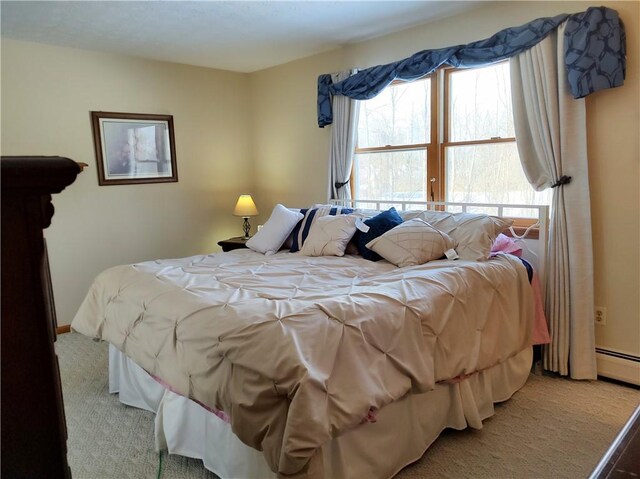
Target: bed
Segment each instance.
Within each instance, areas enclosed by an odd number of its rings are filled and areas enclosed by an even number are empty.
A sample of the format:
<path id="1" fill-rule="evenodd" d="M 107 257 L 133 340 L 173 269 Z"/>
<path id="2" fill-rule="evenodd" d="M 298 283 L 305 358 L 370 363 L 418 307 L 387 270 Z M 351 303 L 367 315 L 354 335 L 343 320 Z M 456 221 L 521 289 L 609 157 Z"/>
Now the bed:
<path id="1" fill-rule="evenodd" d="M 536 321 L 536 305 L 529 272 L 519 257 L 471 248 L 478 237 L 491 244 L 508 225 L 501 217 L 467 212 L 466 205 L 427 205 L 434 208 L 459 207 L 461 212 L 453 214 L 403 204 L 400 223 L 378 235 L 375 220 L 385 212 L 318 206 L 296 212 L 295 227 L 284 235 L 292 238 L 293 247 L 266 255 L 250 249 L 114 267 L 97 277 L 73 321 L 72 330 L 110 343 L 109 368 L 110 392 L 119 392 L 121 402 L 156 412 L 156 448 L 202 459 L 206 467 L 222 477 L 391 477 L 405 465 L 418 459 L 444 428 L 482 427 L 482 420 L 493 414 L 493 403 L 506 400 L 525 383 L 530 371 Z M 366 246 L 390 261 L 369 261 L 357 254 L 334 255 L 336 234 L 346 252 L 355 226 L 361 238 L 377 234 Z M 422 254 L 428 236 L 430 261 L 398 259 L 399 246 L 420 244 Z M 542 207 L 539 218 L 544 228 L 547 211 Z M 318 241 L 320 226 L 329 243 Z M 262 230 L 272 227 L 275 211 Z M 532 261 L 541 263 L 541 247 Z"/>

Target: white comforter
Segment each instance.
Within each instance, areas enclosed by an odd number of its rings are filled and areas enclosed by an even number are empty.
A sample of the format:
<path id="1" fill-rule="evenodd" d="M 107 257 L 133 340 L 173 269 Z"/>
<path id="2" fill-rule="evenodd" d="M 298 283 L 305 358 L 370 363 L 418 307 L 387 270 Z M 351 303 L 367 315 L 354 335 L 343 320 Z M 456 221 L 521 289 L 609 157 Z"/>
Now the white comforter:
<path id="1" fill-rule="evenodd" d="M 358 425 L 366 415 L 411 392 L 426 392 L 437 382 L 489 368 L 528 347 L 535 311 L 525 269 L 518 259 L 504 255 L 485 262 L 437 261 L 420 266 L 398 268 L 384 261 L 373 263 L 358 257 L 307 257 L 286 252 L 266 257 L 245 249 L 227 253 L 114 267 L 98 276 L 71 325 L 75 331 L 108 341 L 177 392 L 226 413 L 237 436 L 247 444 L 262 451 L 273 470 L 283 475 L 305 475 L 312 458 L 326 441 Z"/>

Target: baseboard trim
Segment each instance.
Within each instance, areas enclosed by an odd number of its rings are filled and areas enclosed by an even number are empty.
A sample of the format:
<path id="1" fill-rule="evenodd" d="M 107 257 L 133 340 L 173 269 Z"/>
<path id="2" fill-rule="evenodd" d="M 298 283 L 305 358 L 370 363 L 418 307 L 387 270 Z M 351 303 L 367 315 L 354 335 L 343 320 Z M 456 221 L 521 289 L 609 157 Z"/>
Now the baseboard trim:
<path id="1" fill-rule="evenodd" d="M 640 357 L 608 350 L 600 348 L 596 348 L 596 358 L 598 375 L 636 385 L 640 386 Z"/>
<path id="2" fill-rule="evenodd" d="M 56 334 L 60 334 L 69 333 L 70 331 L 70 325 L 64 325 L 56 327 Z"/>

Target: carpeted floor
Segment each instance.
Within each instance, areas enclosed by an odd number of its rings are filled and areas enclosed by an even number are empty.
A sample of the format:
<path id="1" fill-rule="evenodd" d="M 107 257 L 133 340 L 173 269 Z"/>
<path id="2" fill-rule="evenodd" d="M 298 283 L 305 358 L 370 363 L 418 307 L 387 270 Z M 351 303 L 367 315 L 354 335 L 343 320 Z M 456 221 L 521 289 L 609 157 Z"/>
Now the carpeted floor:
<path id="1" fill-rule="evenodd" d="M 531 376 L 527 384 L 508 401 L 496 406 L 496 414 L 484 422 L 483 430 L 445 431 L 419 461 L 407 467 L 397 475 L 396 479 L 432 478 L 586 478 L 640 401 L 640 390 L 604 381 L 591 382 L 573 381 L 552 376 Z M 69 461 L 74 479 L 154 478 L 158 475 L 159 456 L 154 449 L 152 413 L 122 405 L 116 396 L 108 394 L 107 363 L 107 344 L 94 342 L 76 333 L 59 335 L 57 344 L 63 388 L 68 433 Z M 162 459 L 162 478 L 217 478 L 197 460 L 176 456 L 169 456 L 165 453 Z"/>

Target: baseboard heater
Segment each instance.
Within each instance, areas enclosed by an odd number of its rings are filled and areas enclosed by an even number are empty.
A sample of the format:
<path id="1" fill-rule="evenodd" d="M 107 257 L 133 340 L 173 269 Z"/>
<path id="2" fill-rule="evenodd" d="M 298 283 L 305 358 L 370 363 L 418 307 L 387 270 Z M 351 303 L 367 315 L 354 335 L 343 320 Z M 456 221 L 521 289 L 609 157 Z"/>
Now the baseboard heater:
<path id="1" fill-rule="evenodd" d="M 596 348 L 597 371 L 599 376 L 610 378 L 633 384 L 640 386 L 640 357 L 615 351 L 600 348 Z"/>

